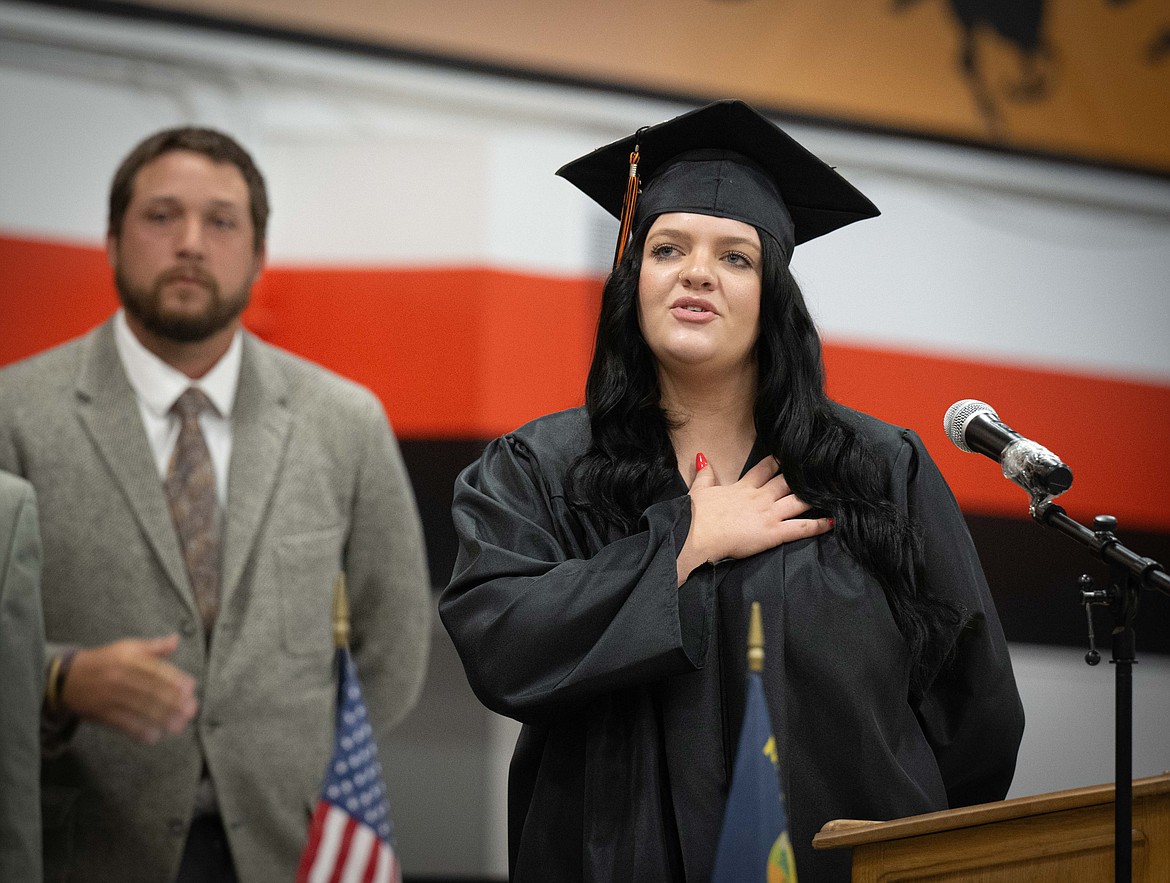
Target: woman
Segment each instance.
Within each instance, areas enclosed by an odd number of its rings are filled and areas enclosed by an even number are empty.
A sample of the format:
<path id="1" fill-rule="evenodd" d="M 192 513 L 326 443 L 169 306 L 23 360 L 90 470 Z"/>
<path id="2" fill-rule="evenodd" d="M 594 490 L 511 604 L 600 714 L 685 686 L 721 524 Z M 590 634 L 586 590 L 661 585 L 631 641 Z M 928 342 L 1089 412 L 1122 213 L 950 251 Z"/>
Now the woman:
<path id="1" fill-rule="evenodd" d="M 795 244 L 878 212 L 865 197 L 772 124 L 740 102 L 719 102 L 602 148 L 559 172 L 623 219 L 619 259 L 606 285 L 584 407 L 543 417 L 492 443 L 457 481 L 453 513 L 461 550 L 439 608 L 477 695 L 488 707 L 525 723 L 513 757 L 509 789 L 510 860 L 513 881 L 709 880 L 743 709 L 747 610 L 761 601 L 766 639 L 765 685 L 799 875 L 806 881 L 849 879 L 849 855 L 813 852 L 811 838 L 830 818 L 887 819 L 1002 798 L 1011 781 L 1023 718 L 1003 636 L 973 546 L 953 497 L 916 435 L 835 404 L 825 397 L 819 338 L 788 265 Z"/>

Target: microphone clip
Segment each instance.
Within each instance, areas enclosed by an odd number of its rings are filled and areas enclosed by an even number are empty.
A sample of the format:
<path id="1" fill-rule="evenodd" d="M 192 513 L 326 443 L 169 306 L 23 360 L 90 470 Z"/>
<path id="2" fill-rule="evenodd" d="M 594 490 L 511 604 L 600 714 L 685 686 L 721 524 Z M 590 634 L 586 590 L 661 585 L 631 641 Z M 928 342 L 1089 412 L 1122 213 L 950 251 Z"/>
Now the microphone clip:
<path id="1" fill-rule="evenodd" d="M 1094 627 L 1091 608 L 1094 605 L 1106 605 L 1111 603 L 1110 593 L 1106 590 L 1095 589 L 1092 578 L 1087 574 L 1083 574 L 1079 579 L 1082 601 L 1087 620 L 1089 650 L 1085 656 L 1086 663 L 1091 666 L 1098 665 L 1102 657 L 1096 647 Z"/>
<path id="2" fill-rule="evenodd" d="M 1041 445 L 1025 438 L 1020 438 L 1007 445 L 1001 456 L 1001 469 L 1005 477 L 1028 491 L 1034 507 L 1044 504 L 1068 490 L 1072 482 L 1071 470 L 1053 453 Z"/>

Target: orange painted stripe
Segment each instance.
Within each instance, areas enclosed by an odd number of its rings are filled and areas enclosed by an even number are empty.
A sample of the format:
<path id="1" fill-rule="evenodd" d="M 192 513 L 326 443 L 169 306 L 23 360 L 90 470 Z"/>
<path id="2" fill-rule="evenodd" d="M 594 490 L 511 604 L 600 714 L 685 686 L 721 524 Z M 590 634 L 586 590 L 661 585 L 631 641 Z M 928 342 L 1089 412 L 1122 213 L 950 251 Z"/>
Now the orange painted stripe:
<path id="1" fill-rule="evenodd" d="M 0 329 L 0 364 L 6 364 L 57 344 L 86 331 L 109 316 L 119 306 L 104 253 L 101 249 L 0 237 Z"/>
<path id="2" fill-rule="evenodd" d="M 486 269 L 297 269 L 270 267 L 256 286 L 244 320 L 259 336 L 367 385 L 382 399 L 399 435 L 416 438 L 489 438 L 509 430 L 536 416 L 581 403 L 600 295 L 598 280 L 546 278 Z M 81 334 L 107 318 L 118 305 L 103 251 L 96 249 L 0 237 L 0 286 L 3 314 L 10 318 L 0 339 L 0 364 L 9 363 Z"/>
<path id="3" fill-rule="evenodd" d="M 831 394 L 840 401 L 919 432 L 965 510 L 982 514 L 1028 516 L 1028 495 L 1001 475 L 998 465 L 983 456 L 961 452 L 947 438 L 941 426 L 947 408 L 958 399 L 973 398 L 989 403 L 1012 429 L 1054 451 L 1074 472 L 1074 485 L 1059 501 L 1077 520 L 1090 521 L 1095 514 L 1115 514 L 1121 528 L 1170 531 L 1170 386 L 1035 369 L 828 343 L 825 354 Z"/>
<path id="4" fill-rule="evenodd" d="M 554 279 L 485 269 L 362 269 L 358 270 L 270 268 L 257 291 L 248 317 L 251 327 L 267 339 L 366 384 L 382 398 L 398 433 L 411 438 L 490 438 L 541 414 L 581 403 L 601 289 L 599 281 Z"/>
<path id="5" fill-rule="evenodd" d="M 258 284 L 245 321 L 262 337 L 367 385 L 381 397 L 400 437 L 422 439 L 491 438 L 541 414 L 581 403 L 601 285 L 596 280 L 548 278 L 488 269 L 272 268 Z M 1011 427 L 1055 451 L 1074 469 L 1075 485 L 1061 500 L 1073 517 L 1086 521 L 1099 512 L 1117 515 L 1123 528 L 1170 532 L 1170 386 L 827 342 L 826 352 L 831 394 L 839 400 L 920 433 L 967 512 L 1027 518 L 1027 495 L 1000 475 L 997 466 L 985 458 L 957 451 L 941 431 L 943 413 L 958 398 L 978 398 L 991 404 Z M 0 365 L 80 334 L 104 319 L 117 304 L 101 250 L 0 238 L 0 283 L 7 320 L 0 342 Z"/>

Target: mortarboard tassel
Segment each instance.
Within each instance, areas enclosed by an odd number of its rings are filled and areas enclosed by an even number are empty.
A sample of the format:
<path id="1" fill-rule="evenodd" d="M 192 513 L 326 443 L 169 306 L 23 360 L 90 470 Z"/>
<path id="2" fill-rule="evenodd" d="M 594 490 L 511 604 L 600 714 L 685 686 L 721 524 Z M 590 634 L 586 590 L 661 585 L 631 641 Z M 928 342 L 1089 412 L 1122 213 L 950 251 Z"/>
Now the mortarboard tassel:
<path id="1" fill-rule="evenodd" d="M 633 219 L 640 188 L 637 168 L 640 157 L 640 145 L 636 142 L 634 149 L 630 156 L 629 174 L 621 212 L 618 240 L 615 253 L 614 268 L 616 268 L 621 259 L 630 234 Z"/>

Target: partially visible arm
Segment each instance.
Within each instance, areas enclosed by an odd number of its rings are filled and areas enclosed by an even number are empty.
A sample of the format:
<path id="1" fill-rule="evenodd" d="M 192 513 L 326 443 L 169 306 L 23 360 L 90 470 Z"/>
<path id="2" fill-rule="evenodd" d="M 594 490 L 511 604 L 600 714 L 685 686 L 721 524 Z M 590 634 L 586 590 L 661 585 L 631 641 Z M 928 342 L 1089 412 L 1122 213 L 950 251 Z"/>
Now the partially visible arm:
<path id="1" fill-rule="evenodd" d="M 0 845 L 0 880 L 41 880 L 40 771 L 39 727 L 43 690 L 44 631 L 40 596 L 41 548 L 34 497 L 30 487 L 22 483 L 10 506 L 7 489 L 18 485 L 6 483 L 0 524 L 8 529 L 0 529 Z"/>
<path id="2" fill-rule="evenodd" d="M 909 432 L 903 455 L 909 459 L 908 509 L 924 530 L 925 570 L 920 589 L 963 606 L 970 620 L 958 636 L 950 659 L 927 690 L 919 706 L 919 717 L 940 766 L 951 807 L 1001 800 L 1011 785 L 1024 724 L 1023 709 L 1014 678 L 1007 643 L 976 550 L 954 496 L 918 438 Z"/>
<path id="3" fill-rule="evenodd" d="M 357 478 L 350 533 L 346 543 L 344 564 L 351 611 L 351 646 L 366 700 L 382 734 L 401 721 L 416 703 L 424 682 L 429 656 L 433 602 L 422 531 L 411 484 L 396 441 L 379 403 L 370 395 L 368 415 L 355 430 L 363 446 L 361 466 Z"/>
<path id="4" fill-rule="evenodd" d="M 145 744 L 156 744 L 164 735 L 181 733 L 193 719 L 197 710 L 194 678 L 166 660 L 178 648 L 179 636 L 175 634 L 153 639 L 124 639 L 99 647 L 77 650 L 60 688 L 61 711 L 73 714 L 83 721 L 90 721 L 114 728 Z"/>
<path id="5" fill-rule="evenodd" d="M 456 484 L 452 514 L 460 546 L 452 580 L 440 600 L 440 613 L 462 659 L 473 691 L 489 709 L 531 722 L 558 708 L 586 701 L 601 694 L 696 669 L 704 663 L 713 617 L 715 578 L 711 565 L 701 566 L 679 587 L 676 558 L 690 528 L 690 503 L 687 497 L 655 503 L 644 512 L 639 532 L 606 544 L 593 554 L 571 548 L 574 530 L 563 502 L 548 486 L 560 483 L 561 475 L 545 476 L 533 453 L 518 441 L 507 436 L 490 444 L 479 461 L 463 472 Z"/>

